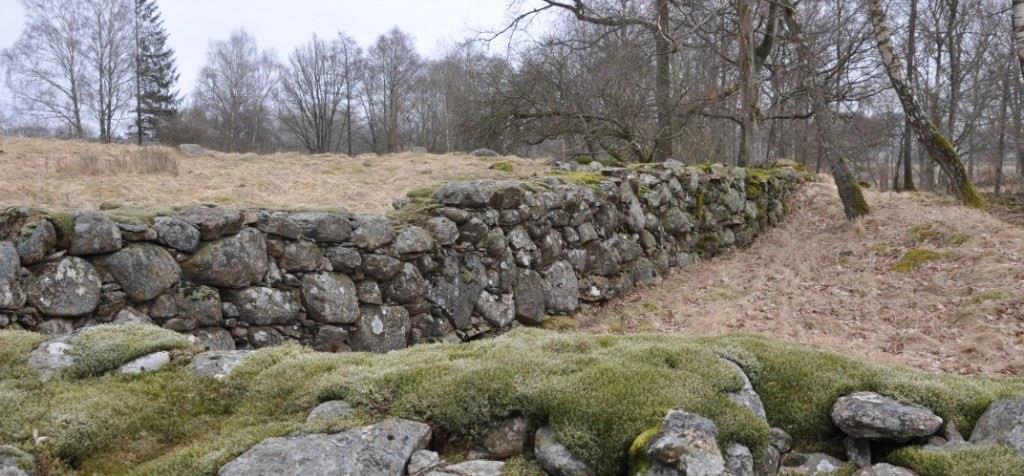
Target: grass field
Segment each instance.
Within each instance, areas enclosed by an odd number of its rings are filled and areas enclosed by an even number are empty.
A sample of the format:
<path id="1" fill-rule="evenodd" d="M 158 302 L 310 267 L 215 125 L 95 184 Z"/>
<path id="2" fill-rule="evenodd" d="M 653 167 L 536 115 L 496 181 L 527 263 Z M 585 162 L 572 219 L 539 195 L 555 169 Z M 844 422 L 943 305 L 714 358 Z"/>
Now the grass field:
<path id="1" fill-rule="evenodd" d="M 251 206 L 293 208 L 346 208 L 354 212 L 381 212 L 389 210 L 391 202 L 410 190 L 449 180 L 475 178 L 524 178 L 542 174 L 549 168 L 546 161 L 507 157 L 479 158 L 464 154 L 428 154 L 406 153 L 379 156 L 368 154 L 352 157 L 341 155 L 310 155 L 287 153 L 264 155 L 212 153 L 205 157 L 188 158 L 172 148 L 93 143 L 74 141 L 0 137 L 0 204 L 37 205 L 61 209 L 78 208 L 99 208 L 104 202 L 142 208 L 211 203 L 244 207 Z M 512 164 L 512 171 L 491 169 L 498 162 Z"/>

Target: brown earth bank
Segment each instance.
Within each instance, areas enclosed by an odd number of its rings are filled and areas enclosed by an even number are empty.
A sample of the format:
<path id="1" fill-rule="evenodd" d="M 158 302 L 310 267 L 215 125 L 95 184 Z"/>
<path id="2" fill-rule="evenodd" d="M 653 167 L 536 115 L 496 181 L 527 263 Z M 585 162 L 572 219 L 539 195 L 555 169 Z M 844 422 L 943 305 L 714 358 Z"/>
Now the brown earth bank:
<path id="1" fill-rule="evenodd" d="M 410 190 L 446 181 L 476 178 L 529 178 L 548 171 L 548 161 L 508 157 L 475 157 L 465 153 L 457 154 L 402 153 L 385 155 L 365 154 L 355 157 L 344 155 L 306 155 L 298 153 L 282 153 L 262 155 L 212 152 L 200 157 L 186 157 L 174 148 L 92 143 L 82 141 L 0 137 L 0 205 L 32 205 L 64 209 L 81 208 L 96 209 L 105 203 L 142 208 L 211 203 L 239 207 L 300 208 L 344 208 L 356 213 L 380 213 L 390 210 L 392 201 L 405 195 Z M 490 168 L 501 162 L 503 170 Z"/>
<path id="2" fill-rule="evenodd" d="M 752 247 L 669 274 L 662 284 L 633 292 L 624 298 L 583 312 L 575 325 L 587 331 L 623 333 L 642 331 L 705 335 L 739 331 L 767 335 L 878 362 L 902 364 L 925 370 L 970 374 L 1024 375 L 1024 228 L 1007 223 L 985 212 L 963 208 L 941 198 L 926 194 L 866 193 L 874 213 L 857 223 L 844 222 L 833 184 L 810 183 L 798 194 L 792 211 L 783 224 L 760 237 Z"/>

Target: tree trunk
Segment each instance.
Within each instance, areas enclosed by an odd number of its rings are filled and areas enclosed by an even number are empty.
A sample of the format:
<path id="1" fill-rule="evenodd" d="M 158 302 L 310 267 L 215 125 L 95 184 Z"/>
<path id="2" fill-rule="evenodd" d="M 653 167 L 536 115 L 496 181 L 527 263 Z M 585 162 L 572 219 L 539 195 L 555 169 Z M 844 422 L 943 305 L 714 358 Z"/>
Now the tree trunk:
<path id="1" fill-rule="evenodd" d="M 916 37 L 917 21 L 918 17 L 917 0 L 910 0 L 910 12 L 908 28 L 907 73 L 907 80 L 908 84 L 913 85 L 916 72 Z M 912 129 L 908 120 L 905 124 L 902 140 L 903 160 L 903 178 L 902 191 L 915 191 L 916 189 L 913 179 L 913 162 Z"/>
<path id="2" fill-rule="evenodd" d="M 1009 75 L 1005 75 L 1002 79 L 1002 93 L 999 120 L 999 133 L 996 151 L 996 167 L 994 191 L 995 195 L 1000 196 L 1003 178 L 1003 168 L 1006 145 L 1006 132 L 1008 120 L 1008 104 L 1011 99 L 1010 94 Z"/>
<path id="3" fill-rule="evenodd" d="M 865 0 L 868 8 L 869 18 L 873 26 L 877 47 L 888 77 L 902 105 L 905 114 L 921 144 L 932 159 L 943 171 L 948 180 L 951 191 L 961 203 L 970 207 L 985 208 L 985 201 L 977 192 L 968 177 L 955 147 L 924 115 L 904 77 L 899 58 L 895 54 L 882 5 L 880 0 Z"/>
<path id="4" fill-rule="evenodd" d="M 843 158 L 836 153 L 834 129 L 834 118 L 824 99 L 824 94 L 818 83 L 813 57 L 802 35 L 802 29 L 796 17 L 796 13 L 792 3 L 786 0 L 785 20 L 792 40 L 795 45 L 800 65 L 800 79 L 810 101 L 818 141 L 835 180 L 846 217 L 851 220 L 868 214 L 870 210 L 861 190 Z"/>
<path id="5" fill-rule="evenodd" d="M 753 8 L 750 0 L 737 0 L 737 11 L 739 19 L 738 36 L 739 70 L 741 89 L 742 113 L 741 130 L 742 134 L 737 162 L 738 166 L 746 166 L 761 158 L 760 150 L 760 129 L 757 116 L 757 89 L 755 83 L 754 61 Z"/>
<path id="6" fill-rule="evenodd" d="M 1022 75 L 1024 78 L 1024 0 L 1013 0 L 1012 5 L 1012 19 L 1013 41 L 1015 46 L 1016 52 Z"/>
<path id="7" fill-rule="evenodd" d="M 657 116 L 657 129 L 653 155 L 655 161 L 664 161 L 672 157 L 674 132 L 673 121 L 673 108 L 671 96 L 671 66 L 672 46 L 669 41 L 669 0 L 656 0 L 658 27 L 659 31 L 655 33 L 656 49 L 656 75 L 655 88 Z"/>

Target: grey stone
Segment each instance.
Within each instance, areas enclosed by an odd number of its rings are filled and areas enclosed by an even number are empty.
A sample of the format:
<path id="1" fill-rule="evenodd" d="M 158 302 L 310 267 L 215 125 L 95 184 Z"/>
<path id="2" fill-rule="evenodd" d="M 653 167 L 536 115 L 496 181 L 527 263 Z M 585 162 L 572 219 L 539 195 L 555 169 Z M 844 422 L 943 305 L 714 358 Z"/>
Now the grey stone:
<path id="1" fill-rule="evenodd" d="M 155 325 L 151 318 L 148 316 L 131 307 L 126 307 L 117 313 L 116 317 L 112 322 L 113 324 L 124 325 L 134 324 L 137 325 Z"/>
<path id="2" fill-rule="evenodd" d="M 404 304 L 412 302 L 419 298 L 426 293 L 426 283 L 418 269 L 413 265 L 405 262 L 400 271 L 385 287 L 385 297 L 395 302 Z"/>
<path id="3" fill-rule="evenodd" d="M 362 281 L 358 283 L 357 288 L 358 298 L 360 302 L 379 305 L 383 303 L 383 295 L 378 283 L 374 281 Z"/>
<path id="4" fill-rule="evenodd" d="M 535 439 L 534 456 L 542 469 L 552 476 L 596 476 L 594 469 L 576 457 L 564 446 L 558 442 L 553 431 L 547 427 L 542 427 L 536 432 Z"/>
<path id="5" fill-rule="evenodd" d="M 177 149 L 184 155 L 188 157 L 198 157 L 202 156 L 207 155 L 206 150 L 197 144 L 180 144 Z"/>
<path id="6" fill-rule="evenodd" d="M 283 250 L 283 254 L 279 257 L 277 262 L 280 268 L 288 272 L 310 272 L 315 271 L 319 268 L 324 258 L 323 253 L 319 247 L 315 244 L 307 241 L 292 241 L 284 244 Z"/>
<path id="7" fill-rule="evenodd" d="M 65 257 L 58 261 L 46 263 L 35 268 L 28 289 L 29 302 L 45 315 L 56 317 L 75 317 L 84 315 L 94 311 L 99 303 L 101 288 L 101 280 L 95 268 L 89 262 L 77 257 Z"/>
<path id="8" fill-rule="evenodd" d="M 155 245 L 139 243 L 134 243 L 102 259 L 104 265 L 124 291 L 129 299 L 135 302 L 144 302 L 155 298 L 179 281 L 181 272 L 178 262 L 163 248 Z"/>
<path id="9" fill-rule="evenodd" d="M 839 398 L 833 406 L 831 414 L 833 422 L 846 434 L 855 437 L 883 441 L 904 441 L 914 438 L 930 436 L 936 432 L 944 421 L 928 409 L 919 405 L 900 402 L 873 392 L 856 392 Z"/>
<path id="10" fill-rule="evenodd" d="M 24 225 L 15 240 L 15 245 L 22 265 L 27 266 L 33 265 L 43 261 L 46 257 L 52 253 L 57 243 L 57 238 L 56 231 L 51 222 L 46 219 L 39 219 L 31 223 Z"/>
<path id="11" fill-rule="evenodd" d="M 349 335 L 348 331 L 340 327 L 328 325 L 319 325 L 311 346 L 316 350 L 322 352 L 345 352 L 350 350 L 348 343 Z"/>
<path id="12" fill-rule="evenodd" d="M 496 183 L 492 188 L 490 195 L 489 205 L 494 208 L 500 210 L 506 210 L 513 209 L 520 206 L 523 202 L 526 195 L 526 190 L 517 182 L 505 181 Z"/>
<path id="13" fill-rule="evenodd" d="M 367 254 L 362 260 L 363 264 L 362 267 L 365 274 L 372 278 L 382 280 L 391 279 L 401 270 L 403 265 L 402 261 L 390 256 L 379 254 Z"/>
<path id="14" fill-rule="evenodd" d="M 752 453 L 746 446 L 734 443 L 729 445 L 723 453 L 724 462 L 726 473 L 730 476 L 755 476 L 754 463 L 754 459 Z"/>
<path id="15" fill-rule="evenodd" d="M 374 250 L 391 243 L 394 238 L 394 230 L 390 220 L 384 217 L 372 215 L 360 215 L 355 218 L 356 226 L 351 238 L 352 243 L 358 247 L 368 250 Z"/>
<path id="16" fill-rule="evenodd" d="M 361 308 L 361 315 L 357 323 L 355 332 L 350 335 L 351 347 L 356 351 L 385 352 L 405 348 L 408 341 L 408 333 L 411 328 L 409 313 L 403 306 L 376 306 L 368 305 Z"/>
<path id="17" fill-rule="evenodd" d="M 407 468 L 408 476 L 421 476 L 433 469 L 447 464 L 436 452 L 428 450 L 418 450 L 411 455 Z"/>
<path id="18" fill-rule="evenodd" d="M 185 253 L 190 253 L 196 250 L 200 242 L 201 234 L 198 228 L 183 220 L 176 218 L 159 216 L 154 219 L 154 225 L 157 235 L 157 242 L 163 245 Z"/>
<path id="19" fill-rule="evenodd" d="M 784 458 L 779 469 L 778 476 L 831 476 L 845 464 L 844 462 L 831 456 L 820 453 L 813 453 L 809 454 L 801 453 L 791 453 Z"/>
<path id="20" fill-rule="evenodd" d="M 424 229 L 417 226 L 407 226 L 398 233 L 394 241 L 394 249 L 396 254 L 400 256 L 410 254 L 426 252 L 432 249 L 434 245 L 434 240 L 430 233 Z"/>
<path id="21" fill-rule="evenodd" d="M 35 459 L 32 455 L 10 445 L 0 445 L 0 476 L 28 476 L 36 474 Z"/>
<path id="22" fill-rule="evenodd" d="M 359 301 L 355 284 L 348 276 L 336 273 L 314 273 L 305 275 L 302 280 L 301 298 L 309 317 L 317 321 L 332 324 L 350 324 L 355 323 L 359 315 Z"/>
<path id="23" fill-rule="evenodd" d="M 507 294 L 501 296 L 499 300 L 486 291 L 482 291 L 479 296 L 475 307 L 477 311 L 488 323 L 496 328 L 503 328 L 509 325 L 515 318 L 515 303 L 512 295 Z"/>
<path id="24" fill-rule="evenodd" d="M 1024 458 L 1024 395 L 1011 398 L 1006 398 L 992 403 L 981 416 L 971 433 L 970 442 L 976 444 L 1002 444 L 1011 447 Z"/>
<path id="25" fill-rule="evenodd" d="M 288 324 L 298 319 L 302 309 L 299 297 L 297 292 L 264 287 L 251 287 L 240 290 L 225 290 L 222 295 L 223 299 L 237 308 L 239 319 L 252 325 L 263 326 L 278 324 Z"/>
<path id="26" fill-rule="evenodd" d="M 747 408 L 753 413 L 763 420 L 767 421 L 766 413 L 762 402 L 759 396 L 754 389 L 749 378 L 744 370 L 736 363 L 722 357 L 721 361 L 733 369 L 742 381 L 742 386 L 740 390 L 728 394 L 730 400 Z"/>
<path id="27" fill-rule="evenodd" d="M 67 334 L 47 339 L 28 354 L 27 365 L 38 373 L 40 380 L 47 381 L 73 365 L 74 360 L 71 350 L 75 334 Z"/>
<path id="28" fill-rule="evenodd" d="M 226 351 L 210 351 L 204 352 L 196 356 L 191 363 L 190 366 L 198 375 L 218 379 L 222 379 L 228 376 L 252 351 L 244 350 L 230 350 Z"/>
<path id="29" fill-rule="evenodd" d="M 192 342 L 206 350 L 211 351 L 232 351 L 236 349 L 234 340 L 230 333 L 225 329 L 217 327 L 195 329 L 192 333 Z"/>
<path id="30" fill-rule="evenodd" d="M 176 314 L 181 318 L 194 319 L 199 326 L 219 326 L 223 324 L 223 316 L 220 296 L 217 290 L 209 286 L 186 283 L 181 285 L 176 296 Z"/>
<path id="31" fill-rule="evenodd" d="M 293 221 L 290 213 L 281 211 L 274 212 L 262 211 L 258 211 L 256 227 L 266 233 L 280 237 L 291 239 L 298 239 L 302 236 L 302 232 L 297 222 Z"/>
<path id="32" fill-rule="evenodd" d="M 258 444 L 221 468 L 218 474 L 222 476 L 270 476 L 399 475 L 405 474 L 406 466 L 413 453 L 426 447 L 431 435 L 430 427 L 421 423 L 395 419 L 334 434 L 311 434 L 269 438 Z"/>
<path id="33" fill-rule="evenodd" d="M 503 460 L 523 453 L 528 436 L 529 424 L 525 417 L 517 416 L 505 420 L 486 434 L 481 443 L 483 449 L 490 458 Z"/>
<path id="34" fill-rule="evenodd" d="M 555 263 L 544 272 L 548 287 L 547 308 L 553 313 L 569 313 L 575 311 L 579 306 L 579 291 L 577 277 L 571 265 L 563 261 Z"/>
<path id="35" fill-rule="evenodd" d="M 427 220 L 426 224 L 437 243 L 443 246 L 449 246 L 455 243 L 459 235 L 458 227 L 454 221 L 444 217 L 433 217 Z"/>
<path id="36" fill-rule="evenodd" d="M 73 255 L 93 255 L 114 252 L 121 248 L 122 244 L 121 232 L 118 226 L 105 215 L 92 211 L 77 211 L 74 216 L 74 228 L 69 251 Z"/>
<path id="37" fill-rule="evenodd" d="M 437 191 L 435 196 L 439 203 L 452 206 L 457 206 L 467 208 L 482 208 L 489 205 L 493 193 L 496 182 L 492 180 L 477 180 L 473 181 L 459 181 L 447 182 Z"/>
<path id="38" fill-rule="evenodd" d="M 793 443 L 793 438 L 787 432 L 780 428 L 772 427 L 770 430 L 771 445 L 781 453 L 787 453 L 792 449 Z"/>
<path id="39" fill-rule="evenodd" d="M 4 241 L 0 243 L 0 310 L 17 310 L 24 306 L 26 301 L 26 297 L 19 280 L 21 267 L 19 254 L 15 246 L 9 242 Z"/>
<path id="40" fill-rule="evenodd" d="M 339 246 L 336 246 L 325 249 L 325 255 L 331 264 L 334 271 L 350 274 L 358 270 L 362 264 L 362 259 L 360 253 L 356 250 L 347 247 Z"/>
<path id="41" fill-rule="evenodd" d="M 202 240 L 213 240 L 221 237 L 238 233 L 244 225 L 244 215 L 238 209 L 216 206 L 212 207 L 204 206 L 195 206 L 184 209 L 174 217 L 190 224 L 197 228 L 200 232 Z"/>
<path id="42" fill-rule="evenodd" d="M 267 245 L 262 233 L 252 228 L 247 228 L 237 234 L 205 245 L 182 265 L 183 275 L 192 281 L 216 287 L 238 289 L 260 282 L 266 274 L 268 268 Z"/>
<path id="43" fill-rule="evenodd" d="M 306 423 L 314 423 L 319 421 L 323 421 L 347 418 L 353 414 L 353 409 L 350 404 L 342 400 L 334 400 L 321 403 L 312 410 L 307 417 Z"/>
<path id="44" fill-rule="evenodd" d="M 550 293 L 550 287 L 547 281 L 538 273 L 530 269 L 520 269 L 519 274 L 514 290 L 514 297 L 516 305 L 516 315 L 518 319 L 527 324 L 539 324 L 546 320 L 547 297 Z"/>
<path id="45" fill-rule="evenodd" d="M 74 328 L 73 320 L 54 318 L 46 320 L 38 325 L 37 331 L 48 336 L 57 336 L 73 332 Z"/>
<path id="46" fill-rule="evenodd" d="M 853 476 L 915 476 L 918 474 L 909 469 L 892 465 L 887 463 L 880 463 L 872 466 L 862 468 L 853 474 Z"/>
<path id="47" fill-rule="evenodd" d="M 122 365 L 114 372 L 120 374 L 133 375 L 152 372 L 160 369 L 169 364 L 171 360 L 169 351 L 160 351 L 137 358 Z"/>
<path id="48" fill-rule="evenodd" d="M 301 236 L 321 244 L 333 244 L 342 243 L 350 239 L 352 235 L 352 225 L 346 217 L 338 213 L 316 212 L 300 212 L 291 214 L 291 220 L 296 223 L 301 233 Z"/>
<path id="49" fill-rule="evenodd" d="M 425 476 L 502 476 L 504 472 L 505 463 L 500 461 L 476 460 L 473 460 L 447 466 L 427 472 Z"/>
<path id="50" fill-rule="evenodd" d="M 475 157 L 495 157 L 500 155 L 496 152 L 487 148 L 482 148 L 471 151 L 471 155 Z"/>
<path id="51" fill-rule="evenodd" d="M 848 461 L 858 468 L 862 468 L 871 465 L 872 458 L 870 444 L 869 440 L 858 438 L 853 438 L 848 436 L 843 441 L 844 447 Z"/>
<path id="52" fill-rule="evenodd" d="M 658 432 L 649 441 L 646 447 L 646 454 L 651 460 L 653 474 L 671 474 L 672 469 L 689 476 L 704 475 L 710 476 L 722 474 L 725 470 L 725 461 L 716 441 L 717 428 L 712 421 L 702 416 L 680 410 L 670 410 L 666 415 Z"/>

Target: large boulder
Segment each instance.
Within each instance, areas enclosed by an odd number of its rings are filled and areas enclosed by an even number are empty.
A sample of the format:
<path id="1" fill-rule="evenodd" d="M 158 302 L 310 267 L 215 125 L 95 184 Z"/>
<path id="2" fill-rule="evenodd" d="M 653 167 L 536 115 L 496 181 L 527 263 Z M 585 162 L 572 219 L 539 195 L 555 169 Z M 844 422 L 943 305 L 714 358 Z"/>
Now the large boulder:
<path id="1" fill-rule="evenodd" d="M 216 206 L 211 207 L 205 206 L 195 206 L 184 209 L 174 217 L 195 226 L 200 232 L 202 240 L 211 240 L 237 233 L 241 230 L 244 224 L 244 216 L 239 209 Z"/>
<path id="2" fill-rule="evenodd" d="M 413 302 L 422 297 L 426 294 L 427 287 L 426 282 L 417 268 L 412 263 L 405 263 L 398 274 L 390 281 L 386 285 L 384 291 L 387 298 L 395 302 L 404 304 Z"/>
<path id="3" fill-rule="evenodd" d="M 314 243 L 306 241 L 295 241 L 283 243 L 283 251 L 277 262 L 278 266 L 282 269 L 288 272 L 311 272 L 317 270 L 323 261 L 324 257 L 323 253 L 319 247 Z"/>
<path id="4" fill-rule="evenodd" d="M 180 268 L 176 260 L 163 248 L 155 245 L 138 243 L 129 245 L 113 254 L 103 258 L 103 264 L 126 293 L 129 299 L 135 302 L 142 302 L 151 300 L 161 294 L 179 281 L 181 272 Z"/>
<path id="5" fill-rule="evenodd" d="M 27 366 L 37 372 L 40 380 L 46 381 L 56 376 L 74 364 L 74 358 L 71 352 L 73 341 L 75 334 L 66 334 L 51 338 L 43 342 L 28 354 Z"/>
<path id="6" fill-rule="evenodd" d="M 394 249 L 396 254 L 400 256 L 428 251 L 432 249 L 434 245 L 434 240 L 431 234 L 424 229 L 417 226 L 407 226 L 398 233 L 394 241 Z"/>
<path id="7" fill-rule="evenodd" d="M 188 283 L 181 286 L 175 298 L 177 316 L 183 319 L 194 320 L 198 326 L 219 326 L 223 324 L 222 307 L 219 292 L 214 288 L 207 286 Z"/>
<path id="8" fill-rule="evenodd" d="M 403 475 L 413 452 L 426 448 L 431 436 L 430 427 L 424 424 L 405 420 L 391 419 L 369 426 L 356 428 L 336 434 L 312 434 L 269 438 L 258 444 L 221 468 L 218 475 L 227 476 L 334 475 Z"/>
<path id="9" fill-rule="evenodd" d="M 559 261 L 550 266 L 544 273 L 548 286 L 547 306 L 548 310 L 554 313 L 569 313 L 575 311 L 579 306 L 579 292 L 577 276 L 570 263 Z"/>
<path id="10" fill-rule="evenodd" d="M 22 265 L 27 266 L 33 265 L 43 261 L 55 248 L 57 243 L 57 236 L 55 228 L 49 220 L 41 218 L 24 225 L 15 239 L 15 243 Z"/>
<path id="11" fill-rule="evenodd" d="M 1012 398 L 1007 398 L 992 403 L 979 419 L 970 435 L 970 442 L 978 444 L 1003 444 L 1011 447 L 1024 458 L 1024 395 Z"/>
<path id="12" fill-rule="evenodd" d="M 194 282 L 222 288 L 243 288 L 261 281 L 268 269 L 267 246 L 263 234 L 257 229 L 247 228 L 236 235 L 213 242 L 204 246 L 182 265 L 184 276 Z"/>
<path id="13" fill-rule="evenodd" d="M 368 250 L 374 250 L 390 243 L 394 238 L 394 229 L 390 221 L 385 217 L 374 215 L 360 215 L 355 218 L 356 227 L 352 234 L 351 241 L 358 247 Z"/>
<path id="14" fill-rule="evenodd" d="M 495 157 L 500 155 L 496 151 L 486 148 L 482 148 L 471 151 L 471 155 L 475 157 Z"/>
<path id="15" fill-rule="evenodd" d="M 721 475 L 725 470 L 725 460 L 717 444 L 717 427 L 712 421 L 702 416 L 680 410 L 670 410 L 666 415 L 659 430 L 647 443 L 645 453 L 651 462 L 649 475 L 674 474 L 691 476 L 704 475 Z"/>
<path id="16" fill-rule="evenodd" d="M 92 211 L 77 211 L 74 216 L 74 227 L 69 252 L 73 255 L 91 255 L 108 253 L 116 251 L 122 247 L 122 235 L 119 227 L 105 215 Z"/>
<path id="17" fill-rule="evenodd" d="M 65 257 L 58 261 L 46 263 L 35 268 L 30 282 L 28 295 L 30 303 L 45 315 L 55 317 L 75 317 L 88 314 L 96 309 L 100 299 L 101 287 L 101 279 L 93 265 L 79 257 Z"/>
<path id="18" fill-rule="evenodd" d="M 297 292 L 265 287 L 252 287 L 239 290 L 225 290 L 222 296 L 224 301 L 231 304 L 237 308 L 239 319 L 251 325 L 264 326 L 279 324 L 289 324 L 299 319 L 302 309 L 299 297 Z"/>
<path id="19" fill-rule="evenodd" d="M 483 290 L 480 294 L 476 304 L 476 310 L 484 319 L 487 323 L 496 328 L 503 328 L 509 325 L 515 318 L 515 303 L 511 294 L 501 295 L 500 299 Z"/>
<path id="20" fill-rule="evenodd" d="M 193 252 L 198 246 L 200 242 L 201 236 L 199 229 L 187 222 L 177 218 L 160 216 L 154 219 L 154 228 L 157 233 L 157 242 L 161 244 L 182 252 L 189 253 Z"/>
<path id="21" fill-rule="evenodd" d="M 0 310 L 15 310 L 20 308 L 24 305 L 26 298 L 19 280 L 21 267 L 19 255 L 15 246 L 9 242 L 0 242 Z"/>
<path id="22" fill-rule="evenodd" d="M 411 328 L 409 313 L 403 306 L 383 306 L 367 305 L 362 307 L 360 316 L 356 324 L 356 330 L 350 336 L 350 342 L 353 349 L 357 351 L 384 352 L 405 348 L 408 344 L 408 334 Z"/>
<path id="23" fill-rule="evenodd" d="M 873 392 L 857 392 L 839 398 L 833 406 L 831 414 L 833 422 L 847 435 L 858 438 L 864 438 L 880 441 L 901 441 L 933 435 L 943 423 L 942 419 L 925 407 L 915 404 L 900 402 L 892 398 L 883 396 Z"/>
<path id="24" fill-rule="evenodd" d="M 346 217 L 337 213 L 315 212 L 300 212 L 291 214 L 291 220 L 297 224 L 302 236 L 322 244 L 331 244 L 342 243 L 348 240 L 352 234 L 352 225 Z"/>
<path id="25" fill-rule="evenodd" d="M 547 427 L 541 427 L 535 435 L 534 455 L 541 468 L 549 474 L 555 476 L 596 476 L 596 471 L 584 462 L 576 457 L 564 446 L 557 439 L 553 431 Z"/>
<path id="26" fill-rule="evenodd" d="M 480 445 L 489 458 L 503 460 L 523 453 L 528 437 L 529 423 L 525 417 L 517 416 L 505 420 L 497 426 L 486 433 Z"/>
<path id="27" fill-rule="evenodd" d="M 317 321 L 332 324 L 352 324 L 359 318 L 359 301 L 356 286 L 348 276 L 342 274 L 325 272 L 305 275 L 302 280 L 301 296 L 309 317 Z"/>
<path id="28" fill-rule="evenodd" d="M 204 148 L 197 144 L 180 144 L 178 147 L 179 151 L 184 155 L 191 158 L 204 156 L 207 155 L 207 151 Z"/>
<path id="29" fill-rule="evenodd" d="M 514 298 L 516 305 L 516 317 L 525 324 L 541 324 L 546 318 L 547 298 L 550 293 L 550 284 L 538 273 L 531 269 L 520 269 L 514 290 Z"/>
<path id="30" fill-rule="evenodd" d="M 435 196 L 439 203 L 466 208 L 481 208 L 489 205 L 493 193 L 496 182 L 492 180 L 477 180 L 473 181 L 455 181 L 446 183 L 437 191 Z"/>

